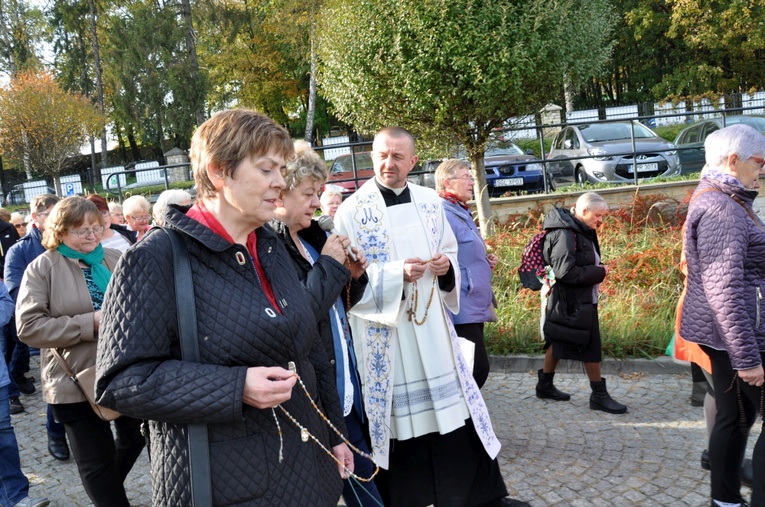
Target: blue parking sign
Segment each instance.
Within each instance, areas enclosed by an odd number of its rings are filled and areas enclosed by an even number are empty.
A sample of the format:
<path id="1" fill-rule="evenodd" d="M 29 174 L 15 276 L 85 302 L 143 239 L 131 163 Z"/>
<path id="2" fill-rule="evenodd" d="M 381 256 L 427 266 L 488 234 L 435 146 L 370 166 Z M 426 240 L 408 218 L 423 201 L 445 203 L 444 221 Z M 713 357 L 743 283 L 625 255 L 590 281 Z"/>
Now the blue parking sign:
<path id="1" fill-rule="evenodd" d="M 65 195 L 68 196 L 74 196 L 75 194 L 75 187 L 73 183 L 66 183 L 65 186 Z"/>

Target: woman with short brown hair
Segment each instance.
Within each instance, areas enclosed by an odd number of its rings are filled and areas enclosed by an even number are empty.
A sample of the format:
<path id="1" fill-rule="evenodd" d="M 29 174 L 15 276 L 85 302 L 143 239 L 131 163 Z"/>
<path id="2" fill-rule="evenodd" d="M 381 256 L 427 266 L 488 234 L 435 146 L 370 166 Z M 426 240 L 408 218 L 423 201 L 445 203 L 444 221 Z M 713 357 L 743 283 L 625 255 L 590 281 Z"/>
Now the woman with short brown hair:
<path id="1" fill-rule="evenodd" d="M 199 194 L 192 208 L 170 206 L 164 216 L 166 229 L 172 229 L 188 253 L 195 305 L 200 363 L 181 357 L 170 237 L 164 229 L 154 228 L 122 257 L 110 289 L 121 296 L 107 301 L 99 357 L 97 392 L 99 402 L 122 413 L 150 420 L 153 499 L 155 507 L 192 504 L 192 473 L 186 427 L 193 423 L 206 424 L 211 467 L 208 477 L 213 505 L 265 505 L 336 506 L 342 488 L 341 475 L 353 470 L 353 458 L 342 437 L 330 430 L 324 418 L 341 431 L 345 429 L 334 381 L 334 373 L 318 337 L 313 310 L 282 243 L 265 224 L 272 219 L 284 185 L 285 162 L 293 156 L 292 140 L 286 130 L 261 113 L 240 109 L 218 113 L 197 129 L 191 144 L 191 162 Z"/>

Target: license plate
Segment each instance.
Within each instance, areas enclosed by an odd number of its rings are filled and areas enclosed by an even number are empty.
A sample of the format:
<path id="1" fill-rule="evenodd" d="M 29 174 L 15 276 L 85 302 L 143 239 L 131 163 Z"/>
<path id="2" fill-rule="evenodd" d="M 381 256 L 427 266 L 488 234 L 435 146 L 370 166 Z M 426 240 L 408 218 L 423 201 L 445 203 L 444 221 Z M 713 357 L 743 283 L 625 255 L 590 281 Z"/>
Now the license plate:
<path id="1" fill-rule="evenodd" d="M 507 178 L 503 179 L 498 179 L 494 182 L 496 187 L 517 186 L 523 186 L 524 182 L 524 178 Z"/>
<path id="2" fill-rule="evenodd" d="M 637 164 L 637 169 L 638 173 L 643 172 L 647 172 L 658 171 L 658 163 L 648 163 L 644 164 Z M 631 163 L 628 167 L 628 173 L 633 173 L 633 166 Z"/>

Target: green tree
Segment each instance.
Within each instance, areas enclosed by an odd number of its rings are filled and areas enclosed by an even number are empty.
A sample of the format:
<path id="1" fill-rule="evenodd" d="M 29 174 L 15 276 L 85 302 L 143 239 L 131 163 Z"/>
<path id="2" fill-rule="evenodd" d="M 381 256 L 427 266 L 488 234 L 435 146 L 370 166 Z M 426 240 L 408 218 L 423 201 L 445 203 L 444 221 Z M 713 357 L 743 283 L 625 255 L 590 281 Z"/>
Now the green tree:
<path id="1" fill-rule="evenodd" d="M 383 126 L 397 124 L 424 138 L 448 137 L 465 147 L 478 188 L 477 201 L 482 234 L 489 235 L 493 230 L 483 157 L 485 147 L 493 132 L 509 118 L 536 110 L 561 92 L 564 73 L 574 83 L 596 72 L 609 54 L 608 37 L 613 20 L 607 0 L 580 2 L 550 2 L 546 0 L 488 0 L 481 2 L 470 0 L 330 0 L 322 14 L 318 40 L 320 91 L 332 101 L 339 117 L 361 131 L 371 131 Z"/>
<path id="2" fill-rule="evenodd" d="M 225 0 L 199 3 L 196 7 L 199 37 L 198 49 L 200 61 L 209 73 L 208 105 L 214 109 L 242 106 L 260 110 L 282 124 L 289 125 L 293 135 L 298 135 L 299 125 L 304 125 L 309 96 L 310 62 L 310 38 L 311 10 L 316 2 L 293 0 Z"/>
<path id="3" fill-rule="evenodd" d="M 574 102 L 577 107 L 590 107 L 662 100 L 696 100 L 702 97 L 717 98 L 724 95 L 762 89 L 765 85 L 765 68 L 758 63 L 765 61 L 765 36 L 761 28 L 765 22 L 765 3 L 728 0 L 710 2 L 699 0 L 625 0 L 618 3 L 618 22 L 614 32 L 614 51 L 601 74 L 594 75 L 583 83 Z"/>
<path id="4" fill-rule="evenodd" d="M 23 71 L 14 76 L 7 87 L 0 91 L 0 144 L 4 154 L 18 160 L 28 156 L 34 174 L 53 176 L 55 188 L 60 188 L 60 173 L 72 160 L 88 137 L 103 128 L 105 119 L 98 109 L 85 97 L 64 91 L 49 72 Z"/>
<path id="5" fill-rule="evenodd" d="M 40 68 L 42 64 L 39 56 L 41 52 L 39 47 L 48 34 L 48 27 L 42 12 L 39 8 L 30 5 L 22 0 L 0 0 L 0 70 L 10 75 L 14 75 L 17 71 Z"/>
<path id="6" fill-rule="evenodd" d="M 669 98 L 694 98 L 709 92 L 716 92 L 721 95 L 759 89 L 765 86 L 765 35 L 762 28 L 765 23 L 765 3 L 758 1 L 724 0 L 713 2 L 698 0 L 668 0 L 671 11 L 670 24 L 667 31 L 667 37 L 683 45 L 684 58 L 679 58 L 672 72 L 667 74 L 656 88 L 657 95 Z"/>
<path id="7" fill-rule="evenodd" d="M 132 150 L 137 153 L 137 143 L 156 145 L 160 155 L 168 146 L 164 143 L 168 138 L 174 146 L 186 148 L 197 124 L 204 116 L 206 81 L 197 61 L 195 48 L 189 46 L 190 14 L 181 2 L 161 3 L 145 0 L 127 0 L 122 2 L 119 9 L 112 9 L 108 18 L 108 30 L 104 38 L 104 50 L 106 94 L 112 107 L 112 118 L 127 134 Z"/>

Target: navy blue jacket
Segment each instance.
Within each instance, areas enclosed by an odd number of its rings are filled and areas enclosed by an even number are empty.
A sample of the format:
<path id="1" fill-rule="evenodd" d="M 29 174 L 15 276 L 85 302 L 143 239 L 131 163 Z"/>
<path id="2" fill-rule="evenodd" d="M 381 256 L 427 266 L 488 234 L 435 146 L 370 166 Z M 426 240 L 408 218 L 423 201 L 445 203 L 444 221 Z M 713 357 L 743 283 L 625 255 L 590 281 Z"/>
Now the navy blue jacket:
<path id="1" fill-rule="evenodd" d="M 40 230 L 35 227 L 8 250 L 5 257 L 5 283 L 12 298 L 16 302 L 19 289 L 25 269 L 31 262 L 46 251 L 42 244 L 42 234 Z"/>

